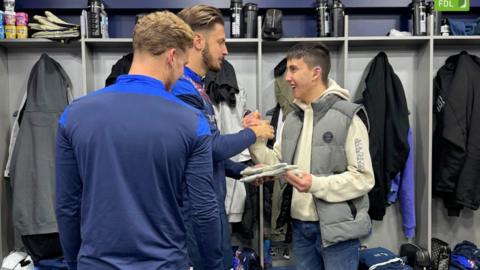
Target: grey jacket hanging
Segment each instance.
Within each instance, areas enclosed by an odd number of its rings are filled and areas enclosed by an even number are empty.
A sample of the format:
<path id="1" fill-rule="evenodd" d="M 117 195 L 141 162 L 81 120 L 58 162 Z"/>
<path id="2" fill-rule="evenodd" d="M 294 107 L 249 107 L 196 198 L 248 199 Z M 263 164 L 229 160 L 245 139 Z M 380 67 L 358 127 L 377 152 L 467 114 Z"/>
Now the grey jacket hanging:
<path id="1" fill-rule="evenodd" d="M 55 137 L 58 119 L 69 100 L 69 91 L 71 83 L 69 78 L 60 64 L 44 53 L 32 68 L 28 82 L 27 96 L 25 105 L 17 120 L 20 124 L 18 133 L 13 150 L 11 160 L 10 174 L 13 193 L 13 219 L 15 227 L 21 235 L 26 235 L 52 233 L 58 231 L 54 208 L 55 204 Z"/>

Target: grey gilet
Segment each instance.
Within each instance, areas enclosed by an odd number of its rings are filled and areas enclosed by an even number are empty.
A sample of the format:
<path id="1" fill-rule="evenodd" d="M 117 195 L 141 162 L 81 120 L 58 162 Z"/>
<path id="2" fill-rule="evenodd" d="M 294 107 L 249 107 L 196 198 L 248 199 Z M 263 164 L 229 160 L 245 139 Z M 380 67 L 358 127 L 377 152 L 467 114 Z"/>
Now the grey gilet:
<path id="1" fill-rule="evenodd" d="M 312 104 L 314 120 L 311 157 L 311 174 L 318 176 L 324 176 L 341 173 L 347 171 L 347 159 L 345 149 L 346 138 L 353 116 L 360 112 L 365 113 L 363 106 L 344 100 L 334 94 L 329 94 Z M 369 202 L 368 194 L 345 202 L 333 203 L 327 202 L 312 195 L 314 199 L 319 219 L 322 241 L 322 245 L 326 247 L 336 243 L 352 239 L 357 239 L 367 235 L 371 232 L 371 221 L 368 214 Z M 293 164 L 298 143 L 302 130 L 304 117 L 302 109 L 295 105 L 294 111 L 287 116 L 284 125 L 281 145 L 283 161 L 288 163 Z"/>

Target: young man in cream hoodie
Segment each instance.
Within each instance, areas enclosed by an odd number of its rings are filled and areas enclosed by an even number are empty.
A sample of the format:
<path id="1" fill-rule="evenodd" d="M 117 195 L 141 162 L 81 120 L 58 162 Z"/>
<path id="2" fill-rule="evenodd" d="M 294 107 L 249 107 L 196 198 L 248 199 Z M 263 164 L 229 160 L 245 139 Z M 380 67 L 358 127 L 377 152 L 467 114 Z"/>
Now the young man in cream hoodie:
<path id="1" fill-rule="evenodd" d="M 293 188 L 291 203 L 291 213 L 293 232 L 293 254 L 298 270 L 340 270 L 357 269 L 359 256 L 358 249 L 360 245 L 359 238 L 368 235 L 371 230 L 371 222 L 368 213 L 368 198 L 367 194 L 374 184 L 374 177 L 369 150 L 368 130 L 358 115 L 365 114 L 362 106 L 350 102 L 349 92 L 327 77 L 330 70 L 330 57 L 328 49 L 322 44 L 297 44 L 288 52 L 286 79 L 294 92 L 294 111 L 287 116 L 282 130 L 273 149 L 268 149 L 260 140 L 249 148 L 253 158 L 258 163 L 273 164 L 281 161 L 298 165 L 300 170 L 287 172 L 283 177 Z M 253 114 L 243 122 L 246 126 L 258 124 L 260 120 L 259 114 Z M 292 188 L 283 188 L 284 192 L 291 192 Z"/>

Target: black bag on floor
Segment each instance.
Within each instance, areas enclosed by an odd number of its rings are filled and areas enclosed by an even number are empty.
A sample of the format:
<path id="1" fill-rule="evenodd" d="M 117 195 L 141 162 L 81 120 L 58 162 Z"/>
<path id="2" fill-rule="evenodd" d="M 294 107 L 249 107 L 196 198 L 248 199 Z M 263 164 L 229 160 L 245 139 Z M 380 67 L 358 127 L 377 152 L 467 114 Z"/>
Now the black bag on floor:
<path id="1" fill-rule="evenodd" d="M 431 261 L 430 256 L 427 250 L 417 245 L 409 243 L 405 244 L 402 244 L 400 248 L 400 257 L 406 257 L 407 259 L 407 264 L 411 266 L 416 270 L 424 270 L 431 269 Z"/>
<path id="2" fill-rule="evenodd" d="M 21 235 L 24 246 L 27 252 L 32 258 L 35 264 L 39 261 L 45 259 L 50 259 L 59 258 L 63 256 L 63 254 L 60 242 L 58 233 L 51 233 L 49 234 L 27 235 Z"/>
<path id="3" fill-rule="evenodd" d="M 431 243 L 432 241 L 432 252 L 431 256 L 432 262 L 432 270 L 448 270 L 451 251 L 450 247 L 449 247 L 448 243 L 445 242 L 437 238 L 432 238 Z"/>
<path id="4" fill-rule="evenodd" d="M 249 248 L 243 248 L 243 249 L 240 256 L 243 264 L 243 269 L 248 270 L 262 270 L 262 267 L 260 262 L 260 258 L 256 252 L 253 249 Z"/>

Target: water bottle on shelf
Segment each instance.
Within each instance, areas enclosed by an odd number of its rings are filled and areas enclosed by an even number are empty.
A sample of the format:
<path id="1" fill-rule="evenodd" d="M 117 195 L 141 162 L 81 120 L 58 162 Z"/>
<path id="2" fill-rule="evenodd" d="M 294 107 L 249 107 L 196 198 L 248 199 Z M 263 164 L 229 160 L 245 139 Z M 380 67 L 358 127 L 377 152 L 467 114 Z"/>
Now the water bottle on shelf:
<path id="1" fill-rule="evenodd" d="M 241 38 L 243 33 L 242 30 L 243 17 L 242 6 L 242 0 L 232 0 L 231 3 L 231 13 L 232 11 L 231 18 L 231 37 L 234 38 Z"/>
<path id="2" fill-rule="evenodd" d="M 245 21 L 244 26 L 244 37 L 247 38 L 256 38 L 257 36 L 257 16 L 258 8 L 257 4 L 251 3 L 247 3 L 244 7 L 244 17 Z"/>
<path id="3" fill-rule="evenodd" d="M 102 4 L 100 0 L 89 0 L 88 5 L 87 17 L 88 19 L 88 37 L 91 38 L 100 38 L 102 37 L 101 26 L 101 4 Z"/>
<path id="4" fill-rule="evenodd" d="M 344 35 L 344 15 L 345 17 L 344 11 L 344 7 L 341 1 L 339 0 L 334 0 L 331 11 L 332 25 L 332 36 L 335 37 L 343 37 Z"/>
<path id="5" fill-rule="evenodd" d="M 434 36 L 438 36 L 441 34 L 442 16 L 442 12 L 436 11 L 434 7 L 434 2 L 432 1 L 428 3 L 427 8 L 427 13 L 431 16 L 433 17 L 433 34 Z M 430 19 L 427 23 L 428 26 L 430 22 Z"/>
<path id="6" fill-rule="evenodd" d="M 426 35 L 427 34 L 426 13 L 426 7 L 425 0 L 413 0 L 412 4 L 413 16 L 413 35 L 418 36 Z"/>
<path id="7" fill-rule="evenodd" d="M 102 2 L 101 7 L 101 34 L 102 38 L 109 38 L 108 25 L 108 16 L 105 10 L 104 4 Z"/>
<path id="8" fill-rule="evenodd" d="M 328 6 L 328 0 L 316 0 L 317 4 L 316 10 L 317 12 L 317 36 L 320 37 L 326 37 L 330 35 L 330 22 Z"/>
<path id="9" fill-rule="evenodd" d="M 441 31 L 440 31 L 442 36 L 450 36 L 450 28 L 448 23 L 448 19 L 446 18 L 445 18 L 442 20 Z"/>

